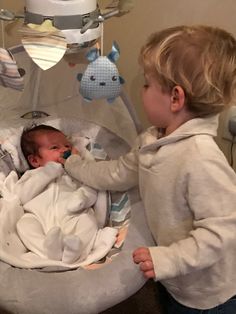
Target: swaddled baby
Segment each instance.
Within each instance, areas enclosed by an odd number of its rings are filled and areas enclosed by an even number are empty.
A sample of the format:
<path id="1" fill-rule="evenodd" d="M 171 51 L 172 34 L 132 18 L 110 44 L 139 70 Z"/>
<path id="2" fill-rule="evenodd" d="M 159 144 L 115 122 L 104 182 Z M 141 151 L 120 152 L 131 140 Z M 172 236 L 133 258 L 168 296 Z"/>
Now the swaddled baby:
<path id="1" fill-rule="evenodd" d="M 66 174 L 63 167 L 64 159 L 68 157 L 71 153 L 77 153 L 65 135 L 60 131 L 50 126 L 44 125 L 40 125 L 27 130 L 23 131 L 21 138 L 21 145 L 22 151 L 32 170 L 27 170 L 16 184 L 15 191 L 19 198 L 26 212 L 17 223 L 17 231 L 26 248 L 44 258 L 61 261 L 67 264 L 85 260 L 91 251 L 104 252 L 104 255 L 108 252 L 115 242 L 117 232 L 116 228 L 106 227 L 100 230 L 92 207 L 95 203 L 97 199 L 97 191 L 74 180 Z M 102 255 L 98 254 L 98 260 Z"/>

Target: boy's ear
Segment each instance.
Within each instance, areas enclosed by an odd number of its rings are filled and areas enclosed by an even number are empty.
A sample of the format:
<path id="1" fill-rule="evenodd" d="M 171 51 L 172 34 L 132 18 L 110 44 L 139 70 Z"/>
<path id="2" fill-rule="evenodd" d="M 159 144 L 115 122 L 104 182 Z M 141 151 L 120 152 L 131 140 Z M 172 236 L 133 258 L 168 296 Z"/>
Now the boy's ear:
<path id="1" fill-rule="evenodd" d="M 31 154 L 29 155 L 28 156 L 28 161 L 30 165 L 34 168 L 40 167 L 39 166 L 39 164 L 37 156 L 36 156 L 32 154 Z"/>
<path id="2" fill-rule="evenodd" d="M 183 88 L 180 86 L 177 85 L 172 89 L 171 94 L 171 111 L 173 112 L 177 112 L 181 110 L 184 107 L 185 103 L 185 94 Z"/>

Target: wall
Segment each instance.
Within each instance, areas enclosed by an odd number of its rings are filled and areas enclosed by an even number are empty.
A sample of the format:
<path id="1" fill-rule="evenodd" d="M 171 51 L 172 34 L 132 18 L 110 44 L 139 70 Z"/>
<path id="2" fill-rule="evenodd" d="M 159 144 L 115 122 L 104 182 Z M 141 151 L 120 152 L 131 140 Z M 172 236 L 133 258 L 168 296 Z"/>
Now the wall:
<path id="1" fill-rule="evenodd" d="M 140 48 L 145 41 L 148 35 L 155 31 L 159 30 L 166 27 L 182 24 L 207 24 L 222 27 L 236 35 L 236 7 L 235 0 L 181 0 L 135 0 L 135 7 L 130 13 L 120 18 L 114 18 L 106 22 L 105 27 L 105 48 L 108 50 L 111 44 L 114 39 L 118 42 L 121 50 L 121 55 L 119 63 L 119 68 L 122 75 L 126 80 L 126 89 L 131 98 L 134 103 L 142 123 L 146 126 L 148 124 L 142 109 L 140 95 L 139 91 L 142 85 L 141 71 L 137 62 L 138 55 Z"/>
<path id="2" fill-rule="evenodd" d="M 5 33 L 5 43 L 6 47 L 9 47 L 14 45 L 20 43 L 20 37 L 17 32 L 18 26 L 22 25 L 22 20 L 18 20 L 13 23 L 9 23 L 9 22 L 4 23 L 6 32 Z M 15 13 L 23 13 L 24 11 L 24 0 L 1 0 L 0 3 L 0 9 L 7 9 Z M 2 32 L 0 35 L 0 46 L 2 46 Z M 1 32 L 2 30 L 2 23 L 1 25 Z"/>

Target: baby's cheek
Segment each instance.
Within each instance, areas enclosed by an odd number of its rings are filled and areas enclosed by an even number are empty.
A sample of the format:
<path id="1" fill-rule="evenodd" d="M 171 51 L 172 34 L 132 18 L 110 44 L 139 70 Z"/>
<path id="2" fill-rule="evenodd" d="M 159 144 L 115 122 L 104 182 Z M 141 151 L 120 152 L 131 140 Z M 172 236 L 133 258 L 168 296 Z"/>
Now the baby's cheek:
<path id="1" fill-rule="evenodd" d="M 59 162 L 59 161 L 61 158 L 61 153 L 57 152 L 59 153 L 54 153 L 52 157 L 51 155 L 51 161 L 58 162 Z"/>

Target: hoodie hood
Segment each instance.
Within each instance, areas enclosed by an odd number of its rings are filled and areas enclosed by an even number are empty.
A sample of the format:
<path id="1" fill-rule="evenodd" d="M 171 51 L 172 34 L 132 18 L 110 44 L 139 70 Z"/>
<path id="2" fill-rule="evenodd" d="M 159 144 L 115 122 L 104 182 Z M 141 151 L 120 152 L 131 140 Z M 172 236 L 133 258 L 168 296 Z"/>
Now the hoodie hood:
<path id="1" fill-rule="evenodd" d="M 146 136 L 142 138 L 142 143 L 140 151 L 144 152 L 147 150 L 154 150 L 158 148 L 167 144 L 173 143 L 186 138 L 197 135 L 208 135 L 214 137 L 217 135 L 217 131 L 219 122 L 219 114 L 213 116 L 202 118 L 196 118 L 189 120 L 183 124 L 173 132 L 167 136 L 162 137 L 158 139 L 158 135 L 159 133 L 156 127 L 150 127 L 147 131 Z"/>

